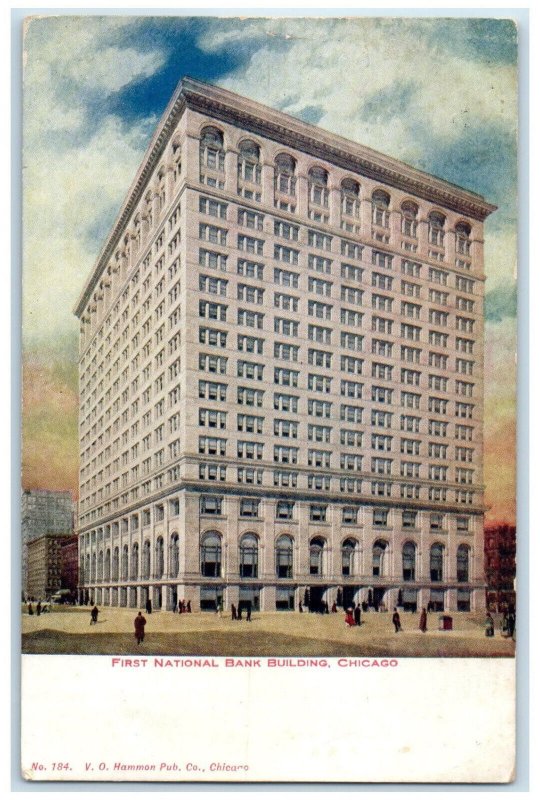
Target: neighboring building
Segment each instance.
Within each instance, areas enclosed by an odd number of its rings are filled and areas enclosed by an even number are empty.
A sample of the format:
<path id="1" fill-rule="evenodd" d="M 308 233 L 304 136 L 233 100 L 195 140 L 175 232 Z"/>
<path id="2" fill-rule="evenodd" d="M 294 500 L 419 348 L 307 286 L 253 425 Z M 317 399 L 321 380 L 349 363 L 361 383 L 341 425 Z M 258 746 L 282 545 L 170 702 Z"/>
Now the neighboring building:
<path id="1" fill-rule="evenodd" d="M 171 99 L 75 309 L 80 321 L 80 484 L 79 513 L 80 589 L 101 604 L 141 607 L 150 596 L 155 608 L 170 608 L 180 599 L 190 600 L 194 609 L 249 602 L 264 610 L 293 610 L 304 600 L 313 608 L 335 600 L 412 608 L 430 603 L 434 609 L 484 608 L 483 529 L 483 221 L 495 208 L 478 195 L 421 172 L 394 159 L 216 87 L 185 78 Z"/>
<path id="2" fill-rule="evenodd" d="M 486 601 L 488 608 L 499 613 L 511 607 L 515 608 L 516 602 L 515 580 L 516 576 L 516 526 L 500 525 L 487 528 L 485 532 L 485 555 Z"/>
<path id="3" fill-rule="evenodd" d="M 72 534 L 74 530 L 74 506 L 70 491 L 27 490 L 22 492 L 21 507 L 22 561 L 22 591 L 28 593 L 27 576 L 27 547 L 28 543 L 49 533 L 62 534 Z"/>
<path id="4" fill-rule="evenodd" d="M 60 544 L 61 549 L 60 553 L 61 575 L 61 588 L 69 591 L 76 597 L 79 583 L 78 566 L 79 566 L 78 549 L 78 538 L 76 534 L 75 535 L 62 537 Z"/>

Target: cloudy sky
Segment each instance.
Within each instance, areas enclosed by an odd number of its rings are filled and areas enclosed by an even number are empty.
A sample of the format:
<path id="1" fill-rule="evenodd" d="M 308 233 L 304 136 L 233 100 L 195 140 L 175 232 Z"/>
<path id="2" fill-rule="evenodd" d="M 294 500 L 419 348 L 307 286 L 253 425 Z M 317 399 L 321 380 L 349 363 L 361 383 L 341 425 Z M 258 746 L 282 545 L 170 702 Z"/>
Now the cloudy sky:
<path id="1" fill-rule="evenodd" d="M 24 49 L 23 260 L 23 487 L 77 490 L 77 323 L 71 311 L 137 168 L 156 124 L 181 76 L 188 75 L 217 84 L 403 160 L 426 171 L 481 194 L 500 208 L 486 223 L 487 320 L 486 325 L 486 471 L 488 520 L 511 521 L 514 515 L 516 287 L 516 82 L 517 38 L 513 22 L 493 19 L 269 18 L 63 16 L 37 19 L 27 26 Z"/>

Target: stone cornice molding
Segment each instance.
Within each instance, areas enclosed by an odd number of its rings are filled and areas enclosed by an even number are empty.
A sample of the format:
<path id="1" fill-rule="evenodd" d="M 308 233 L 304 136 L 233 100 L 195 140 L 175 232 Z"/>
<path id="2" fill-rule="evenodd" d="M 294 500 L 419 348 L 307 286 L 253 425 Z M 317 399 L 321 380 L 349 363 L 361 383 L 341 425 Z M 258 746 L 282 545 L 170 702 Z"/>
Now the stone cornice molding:
<path id="1" fill-rule="evenodd" d="M 186 77 L 180 82 L 163 114 L 102 250 L 74 308 L 75 315 L 80 317 L 102 271 L 117 246 L 126 227 L 140 200 L 182 114 L 186 107 L 219 120 L 238 126 L 249 132 L 267 137 L 285 146 L 300 150 L 361 176 L 367 177 L 478 220 L 482 221 L 497 208 L 486 202 L 481 196 L 439 179 L 371 149 L 223 89 Z"/>

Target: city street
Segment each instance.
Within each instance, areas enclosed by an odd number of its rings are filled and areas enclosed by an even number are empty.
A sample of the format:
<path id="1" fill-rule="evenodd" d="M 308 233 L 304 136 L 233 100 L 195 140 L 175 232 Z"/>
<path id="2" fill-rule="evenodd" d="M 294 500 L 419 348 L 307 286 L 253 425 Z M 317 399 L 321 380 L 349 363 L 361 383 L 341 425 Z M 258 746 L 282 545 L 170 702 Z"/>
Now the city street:
<path id="1" fill-rule="evenodd" d="M 484 632 L 484 613 L 452 612 L 454 630 L 438 631 L 438 613 L 428 614 L 428 632 L 419 631 L 419 614 L 401 613 L 402 632 L 395 634 L 390 613 L 364 613 L 360 627 L 349 628 L 345 623 L 343 613 L 324 615 L 294 612 L 254 613 L 251 622 L 231 620 L 230 613 L 223 613 L 223 617 L 213 613 L 174 614 L 170 612 L 155 612 L 146 616 L 145 641 L 139 647 L 135 641 L 133 622 L 138 610 L 133 609 L 102 607 L 96 625 L 90 624 L 90 607 L 62 607 L 45 614 L 29 616 L 24 607 L 22 619 L 22 649 L 24 653 L 63 654 L 129 654 L 140 652 L 159 655 L 318 656 L 362 655 L 369 656 L 438 657 L 513 657 L 516 643 L 500 636 L 499 618 L 495 617 L 495 637 L 487 638 Z"/>

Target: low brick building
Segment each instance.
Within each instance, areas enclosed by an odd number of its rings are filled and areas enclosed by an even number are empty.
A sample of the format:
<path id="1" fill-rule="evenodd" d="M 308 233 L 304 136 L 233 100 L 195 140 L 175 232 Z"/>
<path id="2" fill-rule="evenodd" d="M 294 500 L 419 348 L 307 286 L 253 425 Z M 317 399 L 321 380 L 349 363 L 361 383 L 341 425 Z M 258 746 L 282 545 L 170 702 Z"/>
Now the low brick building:
<path id="1" fill-rule="evenodd" d="M 516 565 L 516 527 L 509 525 L 500 525 L 487 528 L 485 532 L 485 559 L 486 589 L 486 603 L 488 608 L 493 611 L 499 612 L 511 607 L 515 607 L 516 598 L 515 589 Z"/>
<path id="2" fill-rule="evenodd" d="M 45 600 L 61 589 L 75 590 L 78 581 L 77 566 L 77 537 L 73 535 L 58 534 L 48 533 L 28 543 L 28 574 L 27 593 L 29 598 Z"/>

